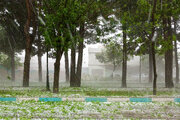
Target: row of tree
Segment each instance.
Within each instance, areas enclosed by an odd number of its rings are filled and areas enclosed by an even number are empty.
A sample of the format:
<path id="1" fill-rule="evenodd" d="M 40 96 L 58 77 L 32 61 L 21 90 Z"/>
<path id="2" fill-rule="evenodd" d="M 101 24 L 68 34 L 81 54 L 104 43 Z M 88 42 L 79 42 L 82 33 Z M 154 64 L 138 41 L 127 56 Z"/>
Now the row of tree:
<path id="1" fill-rule="evenodd" d="M 113 54 L 109 53 L 112 57 L 113 65 L 118 64 L 122 62 L 122 87 L 127 87 L 126 81 L 127 71 L 127 59 L 129 54 L 136 55 L 149 54 L 149 81 L 152 82 L 152 74 L 154 79 L 153 82 L 154 94 L 156 94 L 156 81 L 157 77 L 156 66 L 156 61 L 155 54 L 165 54 L 165 79 L 166 87 L 170 88 L 174 86 L 172 74 L 173 66 L 173 48 L 175 48 L 176 68 L 176 82 L 179 83 L 179 73 L 177 51 L 177 42 L 176 42 L 180 9 L 180 0 L 125 0 L 60 0 L 2 0 L 0 3 L 0 25 L 5 30 L 4 37 L 0 40 L 6 40 L 5 45 L 8 47 L 1 46 L 1 51 L 8 54 L 2 50 L 9 47 L 8 51 L 12 57 L 12 62 L 16 52 L 25 51 L 25 55 L 23 79 L 23 87 L 29 87 L 29 80 L 30 62 L 31 56 L 36 55 L 38 56 L 39 71 L 39 81 L 42 81 L 42 71 L 41 58 L 44 53 L 47 52 L 47 59 L 49 55 L 55 59 L 54 68 L 54 75 L 53 92 L 59 92 L 59 83 L 60 61 L 63 54 L 65 55 L 66 77 L 69 82 L 71 87 L 81 87 L 81 81 L 83 50 L 85 43 L 93 43 L 102 42 L 115 48 L 110 50 Z M 102 37 L 107 35 L 115 33 L 120 30 L 122 33 L 113 35 L 118 39 L 109 38 L 109 39 Z M 69 49 L 71 50 L 70 71 L 69 68 L 69 62 L 67 53 Z M 122 58 L 119 62 L 112 56 L 118 56 Z M 15 69 L 12 64 L 12 70 L 16 70 Z M 48 73 L 47 76 L 47 83 L 49 83 L 48 80 Z M 49 85 L 47 84 L 47 89 L 49 89 Z M 12 75 L 13 80 L 16 78 Z M 75 55 L 78 51 L 78 56 Z M 78 59 L 76 63 L 76 56 Z"/>

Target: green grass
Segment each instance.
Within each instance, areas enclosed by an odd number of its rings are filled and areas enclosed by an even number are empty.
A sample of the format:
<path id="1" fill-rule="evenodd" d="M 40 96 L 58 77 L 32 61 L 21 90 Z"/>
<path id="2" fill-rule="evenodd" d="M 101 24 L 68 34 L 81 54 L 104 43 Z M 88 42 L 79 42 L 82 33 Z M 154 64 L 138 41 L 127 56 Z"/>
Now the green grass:
<path id="1" fill-rule="evenodd" d="M 147 96 L 152 95 L 152 91 L 148 89 L 144 90 L 128 90 L 124 89 L 120 90 L 113 90 L 101 89 L 103 90 L 92 88 L 88 88 L 84 87 L 80 88 L 74 88 L 66 87 L 64 88 L 60 88 L 60 89 L 59 93 L 55 94 L 51 92 L 46 91 L 43 89 L 42 88 L 38 89 L 37 88 L 31 89 L 23 89 L 15 90 L 12 88 L 11 88 L 4 90 L 0 90 L 0 97 L 70 97 L 68 96 L 75 97 L 92 96 L 106 96 L 104 97 L 113 96 L 130 97 Z M 157 92 L 157 96 L 173 96 L 180 95 L 180 92 L 177 90 L 158 90 Z"/>
<path id="2" fill-rule="evenodd" d="M 168 102 L 162 102 L 142 103 L 120 102 L 106 103 L 92 102 L 88 103 L 84 102 L 37 102 L 32 100 L 32 101 L 10 102 L 0 102 L 0 119 L 8 118 L 10 119 L 15 118 L 19 118 L 22 120 L 26 120 L 34 118 L 46 118 L 51 120 L 52 118 L 55 119 L 59 119 L 65 117 L 65 119 L 71 119 L 73 118 L 82 119 L 82 116 L 86 119 L 90 118 L 97 119 L 100 117 L 102 119 L 118 119 L 118 116 L 123 116 L 124 118 L 149 119 L 148 115 L 151 114 L 152 119 L 163 119 L 165 118 L 160 115 L 164 114 L 166 119 L 167 118 L 174 118 L 174 117 L 179 114 L 177 112 L 180 107 L 179 108 L 180 103 Z M 166 113 L 170 113 L 171 110 L 171 115 Z M 98 114 L 97 116 L 94 114 Z"/>

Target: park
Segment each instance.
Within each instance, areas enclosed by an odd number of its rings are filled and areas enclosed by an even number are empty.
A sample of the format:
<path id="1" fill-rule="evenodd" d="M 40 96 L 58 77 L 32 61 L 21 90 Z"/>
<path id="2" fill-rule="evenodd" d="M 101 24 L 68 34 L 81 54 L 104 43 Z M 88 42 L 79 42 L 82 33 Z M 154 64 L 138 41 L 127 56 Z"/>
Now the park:
<path id="1" fill-rule="evenodd" d="M 145 119 L 180 120 L 180 84 L 179 79 L 180 31 L 180 0 L 74 0 L 0 0 L 0 120 L 60 120 L 120 120 L 127 119 L 138 120 Z"/>

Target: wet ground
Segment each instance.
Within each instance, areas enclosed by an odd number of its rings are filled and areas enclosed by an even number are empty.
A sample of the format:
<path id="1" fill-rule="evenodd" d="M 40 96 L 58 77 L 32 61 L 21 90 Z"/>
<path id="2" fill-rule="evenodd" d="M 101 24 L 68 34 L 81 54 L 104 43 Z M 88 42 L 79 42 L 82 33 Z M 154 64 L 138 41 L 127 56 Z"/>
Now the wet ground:
<path id="1" fill-rule="evenodd" d="M 132 119 L 174 119 L 179 120 L 180 118 L 180 103 L 170 102 L 155 102 L 145 103 L 123 102 L 101 102 L 103 103 L 97 102 L 47 102 L 25 101 L 18 101 L 16 102 L 0 102 L 0 118 L 4 119 L 7 118 L 11 118 L 18 119 L 16 118 L 25 119 L 125 119 L 123 118 Z"/>

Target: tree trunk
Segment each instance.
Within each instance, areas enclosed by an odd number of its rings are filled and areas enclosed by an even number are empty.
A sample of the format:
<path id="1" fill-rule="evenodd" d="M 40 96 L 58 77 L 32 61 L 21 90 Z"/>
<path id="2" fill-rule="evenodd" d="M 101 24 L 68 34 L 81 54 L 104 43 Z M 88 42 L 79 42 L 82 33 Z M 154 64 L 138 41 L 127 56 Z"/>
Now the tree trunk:
<path id="1" fill-rule="evenodd" d="M 177 47 L 177 38 L 174 42 L 174 48 L 175 58 L 176 72 L 176 83 L 179 83 L 179 67 L 178 60 Z M 174 32 L 175 36 L 177 36 L 176 32 L 177 26 L 176 20 L 174 20 Z"/>
<path id="2" fill-rule="evenodd" d="M 153 71 L 153 66 L 152 57 L 152 53 L 151 49 L 152 47 L 151 40 L 150 40 L 149 53 L 149 83 L 152 83 L 152 79 L 153 73 L 152 75 Z"/>
<path id="3" fill-rule="evenodd" d="M 139 69 L 139 83 L 141 83 L 141 67 L 142 63 L 141 60 L 141 56 L 140 56 Z"/>
<path id="4" fill-rule="evenodd" d="M 38 55 L 38 70 L 39 82 L 42 82 L 42 64 L 41 55 Z"/>
<path id="5" fill-rule="evenodd" d="M 66 82 L 69 83 L 69 61 L 68 52 L 67 50 L 64 54 L 65 58 L 65 70 L 66 78 Z"/>
<path id="6" fill-rule="evenodd" d="M 30 62 L 31 46 L 31 41 L 29 31 L 31 19 L 31 9 L 30 5 L 29 0 L 26 0 L 26 5 L 28 16 L 27 14 L 28 18 L 27 16 L 26 26 L 25 24 L 24 30 L 26 38 L 26 43 L 25 56 L 24 67 L 23 82 L 23 87 L 29 87 L 29 78 Z"/>
<path id="7" fill-rule="evenodd" d="M 116 64 L 114 59 L 113 61 L 113 68 L 112 75 L 111 76 L 113 80 L 114 78 L 114 73 L 116 69 Z"/>
<path id="8" fill-rule="evenodd" d="M 26 0 L 26 6 L 28 15 L 27 13 L 27 19 L 26 23 L 24 27 L 24 32 L 26 37 L 26 41 L 25 56 L 24 66 L 23 81 L 23 87 L 29 87 L 29 80 L 30 64 L 31 54 L 32 44 L 36 35 L 37 26 L 36 23 L 36 18 L 35 13 L 32 12 L 32 3 L 29 3 L 33 1 L 27 0 Z M 30 27 L 31 19 L 32 21 L 33 32 L 31 36 L 30 35 L 29 31 Z"/>
<path id="9" fill-rule="evenodd" d="M 58 93 L 59 91 L 59 82 L 60 68 L 60 61 L 62 56 L 62 52 L 63 53 L 61 49 L 57 49 L 56 56 L 56 60 L 54 64 L 54 80 L 53 89 L 53 93 Z"/>
<path id="10" fill-rule="evenodd" d="M 78 87 L 77 84 L 76 73 L 75 75 L 76 71 L 75 68 L 76 70 L 76 56 L 75 49 L 74 45 L 71 49 L 71 65 L 70 78 L 70 87 Z"/>
<path id="11" fill-rule="evenodd" d="M 152 45 L 152 50 L 153 64 L 153 70 L 154 68 L 153 72 L 154 70 L 154 74 L 153 87 L 153 95 L 156 95 L 157 91 L 157 78 L 156 65 L 155 51 L 154 47 L 155 49 L 155 43 L 153 40 Z"/>
<path id="12" fill-rule="evenodd" d="M 12 48 L 11 59 L 11 80 L 14 81 L 15 81 L 15 53 L 14 48 Z"/>
<path id="13" fill-rule="evenodd" d="M 153 95 L 156 95 L 157 91 L 157 78 L 156 65 L 156 61 L 155 54 L 156 56 L 155 47 L 156 34 L 155 31 L 156 33 L 155 28 L 155 16 L 154 18 L 156 11 L 156 5 L 157 1 L 155 0 L 153 0 L 153 4 L 152 19 L 152 23 L 153 27 L 152 25 L 152 29 L 151 33 L 152 31 L 151 38 L 151 45 L 152 49 L 151 47 L 152 58 L 153 70 L 154 74 L 152 75 L 154 75 L 153 86 Z"/>
<path id="14" fill-rule="evenodd" d="M 83 41 L 79 43 L 79 53 L 78 57 L 77 70 L 77 75 L 76 73 L 77 79 L 77 83 L 78 85 L 76 86 L 80 87 L 81 85 L 81 78 L 82 68 L 83 54 Z"/>
<path id="15" fill-rule="evenodd" d="M 49 77 L 49 65 L 48 58 L 49 60 L 48 55 L 48 45 L 47 48 L 47 54 L 46 58 L 47 56 L 46 61 L 46 69 L 47 69 L 46 73 L 47 71 L 46 76 L 46 90 L 49 91 L 50 91 Z"/>
<path id="16" fill-rule="evenodd" d="M 172 50 L 167 50 L 165 54 L 165 84 L 166 88 L 172 88 L 173 87 L 172 76 L 172 64 L 173 60 L 172 57 L 173 57 L 172 53 L 173 55 Z"/>
<path id="17" fill-rule="evenodd" d="M 42 82 L 42 58 L 41 60 L 42 56 L 42 44 L 41 46 L 42 42 L 41 44 L 40 30 L 40 22 L 38 22 L 38 33 L 37 31 L 38 37 L 37 45 L 38 49 L 38 72 L 39 82 Z M 39 17 L 41 13 L 41 9 L 42 1 L 40 0 L 38 4 L 37 3 L 38 8 L 38 12 L 37 13 Z"/>
<path id="18" fill-rule="evenodd" d="M 127 38 L 125 29 L 123 29 L 123 56 L 122 69 L 122 87 L 125 88 L 127 87 L 126 81 L 127 71 L 127 51 L 126 38 Z"/>
<path id="19" fill-rule="evenodd" d="M 165 53 L 165 86 L 166 88 L 170 88 L 174 87 L 173 80 L 173 73 L 172 75 L 173 71 L 173 46 L 172 39 L 171 24 L 171 19 L 170 17 L 165 19 L 164 18 L 164 23 L 165 27 L 164 32 L 164 38 L 166 42 L 170 47 Z"/>
<path id="20" fill-rule="evenodd" d="M 80 34 L 81 40 L 79 41 L 78 56 L 77 71 L 76 75 L 77 77 L 77 83 L 78 85 L 76 86 L 80 87 L 81 85 L 81 80 L 82 68 L 83 56 L 83 52 L 84 38 L 84 30 L 85 32 L 84 28 L 84 24 L 83 23 L 80 27 Z"/>
<path id="21" fill-rule="evenodd" d="M 42 82 L 42 61 L 41 56 L 42 58 L 41 52 L 42 54 L 41 49 L 41 41 L 40 37 L 39 28 L 38 29 L 38 44 L 37 42 L 38 46 L 37 44 L 38 50 L 38 70 L 39 82 Z"/>
<path id="22" fill-rule="evenodd" d="M 30 58 L 31 50 L 31 45 L 28 41 L 26 44 L 25 56 L 24 67 L 23 81 L 23 87 L 29 87 L 29 78 L 30 66 L 30 62 L 31 56 Z"/>

